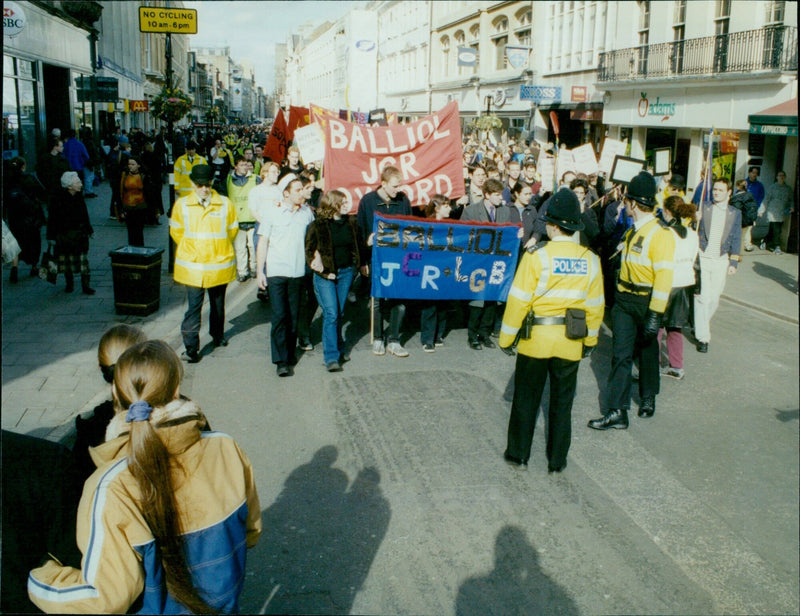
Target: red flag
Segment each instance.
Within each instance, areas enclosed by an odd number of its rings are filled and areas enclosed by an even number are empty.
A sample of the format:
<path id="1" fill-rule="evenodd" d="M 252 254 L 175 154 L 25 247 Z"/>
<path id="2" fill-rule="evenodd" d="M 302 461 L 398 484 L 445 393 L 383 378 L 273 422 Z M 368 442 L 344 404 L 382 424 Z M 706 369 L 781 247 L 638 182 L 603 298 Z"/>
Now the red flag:
<path id="1" fill-rule="evenodd" d="M 282 110 L 279 110 L 275 118 L 271 131 L 264 148 L 264 156 L 268 157 L 273 161 L 281 164 L 285 157 L 289 142 L 287 134 L 287 124 Z"/>
<path id="2" fill-rule="evenodd" d="M 290 106 L 288 126 L 287 127 L 287 139 L 290 144 L 293 139 L 294 131 L 298 128 L 308 125 L 310 122 L 310 117 L 309 109 L 302 107 Z"/>

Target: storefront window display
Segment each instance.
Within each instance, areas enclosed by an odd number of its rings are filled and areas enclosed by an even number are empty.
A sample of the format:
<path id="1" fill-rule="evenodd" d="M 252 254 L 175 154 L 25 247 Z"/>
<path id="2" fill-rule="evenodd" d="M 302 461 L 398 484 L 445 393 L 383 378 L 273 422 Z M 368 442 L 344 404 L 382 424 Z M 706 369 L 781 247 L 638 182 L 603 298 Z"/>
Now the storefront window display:
<path id="1" fill-rule="evenodd" d="M 30 61 L 4 56 L 3 97 L 3 159 L 19 155 L 32 159 L 36 157 L 36 142 L 38 115 L 37 91 L 35 86 L 36 72 L 36 64 Z"/>
<path id="2" fill-rule="evenodd" d="M 714 177 L 723 177 L 733 182 L 736 166 L 736 157 L 739 145 L 739 132 L 731 131 L 722 131 L 714 134 L 712 161 L 712 173 Z M 708 152 L 708 142 L 709 134 L 705 132 L 703 142 L 704 151 Z"/>

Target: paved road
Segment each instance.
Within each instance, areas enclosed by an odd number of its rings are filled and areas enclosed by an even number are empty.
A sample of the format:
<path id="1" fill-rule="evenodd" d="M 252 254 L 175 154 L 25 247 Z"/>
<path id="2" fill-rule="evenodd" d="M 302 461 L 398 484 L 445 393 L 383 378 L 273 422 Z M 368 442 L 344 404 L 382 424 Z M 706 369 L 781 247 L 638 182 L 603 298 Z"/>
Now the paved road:
<path id="1" fill-rule="evenodd" d="M 568 469 L 558 477 L 546 474 L 543 425 L 537 432 L 529 471 L 510 470 L 502 461 L 514 361 L 498 351 L 470 351 L 463 327 L 451 332 L 443 349 L 423 354 L 417 333 L 409 332 L 409 359 L 372 356 L 363 320 L 364 304 L 348 305 L 346 337 L 356 345 L 343 373 L 326 373 L 320 348 L 303 356 L 292 379 L 278 379 L 268 358 L 269 308 L 256 300 L 254 282 L 231 285 L 228 295 L 229 347 L 206 351 L 201 363 L 188 366 L 182 390 L 201 404 L 216 428 L 235 435 L 254 462 L 266 533 L 250 555 L 242 612 L 447 614 L 612 613 L 800 613 L 798 594 L 798 399 L 797 256 L 753 253 L 730 281 L 714 323 L 709 355 L 686 348 L 686 380 L 663 382 L 654 419 L 633 421 L 628 432 L 598 433 L 584 427 L 596 415 L 609 357 L 609 335 L 605 330 L 598 352 L 581 365 Z M 96 232 L 92 255 L 97 297 L 69 296 L 41 281 L 27 280 L 3 289 L 3 428 L 68 439 L 72 417 L 109 396 L 96 367 L 96 343 L 106 326 L 129 321 L 180 348 L 178 328 L 183 310 L 183 291 L 163 275 L 161 311 L 146 318 L 115 316 L 107 251 L 125 243 L 125 228 L 107 219 L 106 199 L 90 201 Z M 147 244 L 165 245 L 166 228 L 146 229 Z"/>

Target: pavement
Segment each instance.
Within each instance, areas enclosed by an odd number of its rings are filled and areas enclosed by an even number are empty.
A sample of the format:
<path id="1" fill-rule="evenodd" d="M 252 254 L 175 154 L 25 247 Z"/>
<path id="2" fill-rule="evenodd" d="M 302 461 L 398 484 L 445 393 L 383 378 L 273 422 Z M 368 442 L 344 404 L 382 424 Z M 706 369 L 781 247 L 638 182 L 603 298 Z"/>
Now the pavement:
<path id="1" fill-rule="evenodd" d="M 126 226 L 108 217 L 110 191 L 107 181 L 96 189 L 98 197 L 86 200 L 95 232 L 90 244 L 91 285 L 98 291 L 94 296 L 82 295 L 76 279 L 76 290 L 70 295 L 63 291 L 63 276 L 53 285 L 27 275 L 28 267 L 21 263 L 19 284 L 8 283 L 9 265 L 2 268 L 2 428 L 59 441 L 68 440 L 75 416 L 87 412 L 108 396 L 107 388 L 97 368 L 96 349 L 102 333 L 116 324 L 125 323 L 140 326 L 149 337 L 164 339 L 180 352 L 182 345 L 179 329 L 185 307 L 185 290 L 174 282 L 167 270 L 165 249 L 162 269 L 159 310 L 148 316 L 117 315 L 115 309 L 110 251 L 127 245 Z M 777 255 L 757 249 L 745 254 L 737 275 L 729 277 L 722 299 L 783 321 L 798 324 L 798 256 L 794 254 Z M 244 283 L 233 282 L 228 288 L 226 304 L 227 319 L 230 323 L 255 295 L 255 280 Z M 164 248 L 168 245 L 168 220 L 163 216 L 161 225 L 145 228 L 145 246 Z M 162 202 L 168 203 L 168 189 L 165 185 Z M 208 307 L 205 303 L 203 319 L 205 328 Z"/>
<path id="2" fill-rule="evenodd" d="M 686 346 L 684 381 L 663 378 L 656 416 L 645 421 L 632 412 L 630 430 L 601 433 L 584 427 L 596 415 L 610 360 L 610 332 L 603 326 L 597 352 L 580 365 L 568 469 L 552 476 L 546 470 L 543 418 L 535 434 L 530 467 L 524 473 L 510 468 L 501 460 L 513 386 L 514 361 L 497 350 L 470 351 L 464 326 L 457 321 L 436 353 L 423 353 L 412 314 L 403 341 L 410 358 L 376 357 L 371 352 L 364 300 L 346 306 L 344 335 L 353 352 L 342 373 L 326 373 L 320 348 L 300 355 L 294 378 L 278 378 L 269 358 L 269 307 L 256 300 L 254 280 L 229 285 L 226 306 L 228 347 L 211 349 L 206 306 L 201 334 L 202 362 L 188 366 L 180 391 L 199 403 L 214 427 L 234 436 L 253 463 L 265 530 L 258 545 L 249 552 L 241 613 L 420 614 L 488 615 L 509 613 L 630 614 L 800 613 L 798 412 L 798 258 L 757 251 L 746 253 L 739 272 L 730 278 L 712 326 L 713 338 L 707 355 Z M 109 190 L 105 184 L 88 204 L 96 232 L 89 251 L 95 297 L 64 293 L 63 286 L 27 278 L 8 286 L 8 267 L 3 268 L 3 428 L 70 443 L 75 417 L 110 397 L 97 367 L 96 346 L 104 330 L 117 323 L 134 323 L 181 351 L 180 328 L 186 295 L 162 267 L 160 310 L 146 317 L 115 315 L 109 251 L 126 244 L 125 226 L 108 219 Z M 166 248 L 167 226 L 145 228 L 146 245 Z M 320 342 L 319 317 L 312 328 L 312 341 Z"/>

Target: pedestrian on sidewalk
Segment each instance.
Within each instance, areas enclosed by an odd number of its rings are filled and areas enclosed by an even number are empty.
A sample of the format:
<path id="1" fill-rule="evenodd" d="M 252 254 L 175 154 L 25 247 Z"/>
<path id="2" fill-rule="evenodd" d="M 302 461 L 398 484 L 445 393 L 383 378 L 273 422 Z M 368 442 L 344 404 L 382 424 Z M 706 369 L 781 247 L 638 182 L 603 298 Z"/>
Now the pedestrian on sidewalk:
<path id="1" fill-rule="evenodd" d="M 129 246 L 145 247 L 143 230 L 147 221 L 148 207 L 145 198 L 145 184 L 146 180 L 142 172 L 139 160 L 132 156 L 127 162 L 127 169 L 123 172 L 120 182 L 120 197 L 122 205 L 122 209 L 119 220 L 127 225 L 128 241 Z"/>
<path id="2" fill-rule="evenodd" d="M 249 208 L 249 193 L 261 182 L 261 178 L 250 170 L 251 166 L 243 155 L 236 155 L 234 168 L 227 178 L 227 194 L 236 209 L 239 230 L 234 243 L 237 267 L 237 281 L 243 282 L 256 277 L 256 253 L 254 243 L 254 237 L 256 221 Z"/>
<path id="3" fill-rule="evenodd" d="M 741 211 L 742 223 L 742 246 L 745 251 L 750 252 L 754 249 L 751 237 L 752 230 L 757 218 L 758 206 L 756 200 L 751 192 L 747 190 L 747 180 L 738 180 L 735 185 L 736 190 L 730 200 L 730 205 Z"/>
<path id="4" fill-rule="evenodd" d="M 70 129 L 67 133 L 67 139 L 64 144 L 64 154 L 70 166 L 71 170 L 78 172 L 79 176 L 84 178 L 84 183 L 88 183 L 86 174 L 84 173 L 85 169 L 92 169 L 89 165 L 90 157 L 86 148 L 82 142 L 78 140 L 76 130 Z M 89 182 L 89 186 L 84 186 L 84 197 L 91 198 L 98 196 L 93 192 L 93 188 Z M 93 180 L 94 175 L 91 171 L 89 180 Z"/>
<path id="5" fill-rule="evenodd" d="M 702 213 L 698 229 L 700 266 L 700 294 L 694 296 L 695 334 L 698 352 L 707 353 L 710 341 L 710 322 L 717 309 L 728 276 L 736 274 L 740 259 L 741 239 L 741 211 L 730 205 L 731 189 L 729 181 L 723 177 L 714 181 L 712 192 L 713 203 L 702 205 Z"/>
<path id="6" fill-rule="evenodd" d="M 776 255 L 783 254 L 780 247 L 782 230 L 785 217 L 794 211 L 793 199 L 791 187 L 786 184 L 786 173 L 781 170 L 776 173 L 776 182 L 768 188 L 759 212 L 760 216 L 766 214 L 769 225 L 769 232 L 762 242 L 760 248 L 773 250 Z"/>
<path id="7" fill-rule="evenodd" d="M 305 242 L 305 261 L 313 272 L 313 290 L 322 309 L 323 319 L 323 359 L 329 373 L 341 371 L 341 364 L 350 359 L 342 334 L 341 321 L 346 301 L 355 273 L 359 269 L 361 261 L 360 241 L 355 217 L 348 215 L 352 205 L 346 194 L 336 189 L 325 194 L 320 201 L 316 218 L 308 227 Z"/>
<path id="8" fill-rule="evenodd" d="M 6 166 L 6 175 L 3 185 L 3 216 L 7 221 L 10 231 L 19 243 L 21 252 L 17 259 L 25 262 L 31 265 L 30 276 L 38 276 L 38 264 L 41 253 L 41 229 L 45 222 L 43 203 L 46 198 L 46 193 L 44 188 L 34 175 L 26 173 L 27 164 L 23 157 L 14 157 Z M 10 282 L 15 284 L 18 280 L 17 261 L 11 267 Z"/>
<path id="9" fill-rule="evenodd" d="M 116 363 L 112 392 L 116 414 L 109 425 L 107 442 L 94 450 L 99 469 L 86 481 L 78 510 L 76 541 L 83 556 L 80 569 L 66 566 L 50 557 L 29 573 L 28 590 L 32 603 L 45 612 L 82 613 L 125 613 L 138 601 L 138 611 L 153 614 L 176 613 L 237 613 L 248 549 L 256 544 L 261 533 L 261 511 L 250 461 L 231 436 L 201 432 L 207 421 L 198 404 L 179 396 L 183 369 L 175 352 L 161 340 L 140 343 L 124 352 Z"/>
<path id="10" fill-rule="evenodd" d="M 87 208 L 82 191 L 82 183 L 76 171 L 67 171 L 61 177 L 61 189 L 57 194 L 49 213 L 47 232 L 47 239 L 54 247 L 54 255 L 58 262 L 58 271 L 64 273 L 66 283 L 64 292 L 71 293 L 74 289 L 74 273 L 80 272 L 83 294 L 92 295 L 96 292 L 90 285 L 90 270 L 88 258 L 89 239 L 93 234 L 93 228 L 90 222 Z"/>
<path id="11" fill-rule="evenodd" d="M 209 293 L 210 317 L 209 332 L 212 337 L 214 347 L 227 346 L 228 342 L 224 335 L 225 309 L 225 296 L 227 285 L 236 278 L 236 263 L 233 243 L 238 231 L 238 225 L 235 208 L 228 199 L 211 188 L 214 178 L 213 171 L 210 166 L 203 164 L 193 166 L 189 175 L 193 188 L 192 192 L 177 199 L 172 208 L 170 223 L 170 234 L 176 245 L 174 281 L 187 286 L 187 307 L 181 327 L 181 331 L 185 348 L 182 358 L 191 363 L 199 362 L 201 314 L 205 293 Z"/>

